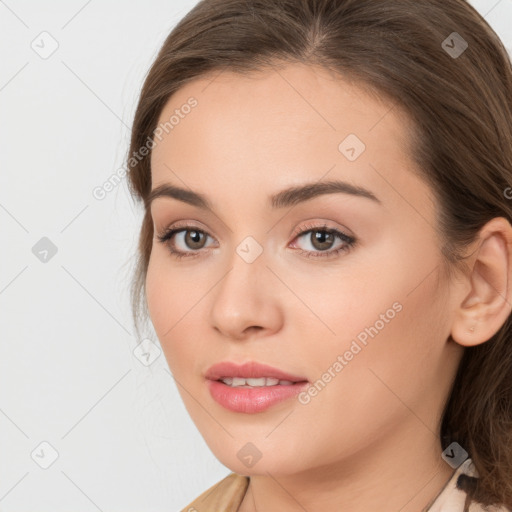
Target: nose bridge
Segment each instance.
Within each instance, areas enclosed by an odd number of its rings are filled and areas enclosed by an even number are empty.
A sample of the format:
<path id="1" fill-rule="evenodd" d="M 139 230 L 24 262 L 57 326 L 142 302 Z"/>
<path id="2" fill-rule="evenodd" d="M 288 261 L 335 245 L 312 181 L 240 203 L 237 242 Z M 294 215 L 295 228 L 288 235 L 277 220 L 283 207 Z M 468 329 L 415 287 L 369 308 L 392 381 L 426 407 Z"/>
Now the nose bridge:
<path id="1" fill-rule="evenodd" d="M 264 274 L 269 272 L 265 265 L 267 259 L 262 245 L 256 239 L 251 236 L 247 236 L 235 247 L 233 253 L 227 257 L 227 262 L 229 266 L 229 271 L 220 284 L 220 292 L 216 302 L 232 303 L 232 306 L 237 305 L 241 315 L 244 307 L 253 310 L 260 301 L 258 297 L 260 293 L 264 292 L 262 285 L 266 280 Z"/>
<path id="2" fill-rule="evenodd" d="M 241 336 L 244 330 L 250 327 L 258 327 L 276 329 L 281 317 L 278 301 L 272 292 L 273 286 L 269 281 L 273 276 L 266 266 L 268 259 L 262 245 L 253 236 L 247 236 L 235 247 L 233 253 L 227 257 L 226 262 L 229 267 L 227 272 L 218 284 L 216 292 L 213 297 L 211 313 L 213 325 L 226 335 L 237 337 Z"/>

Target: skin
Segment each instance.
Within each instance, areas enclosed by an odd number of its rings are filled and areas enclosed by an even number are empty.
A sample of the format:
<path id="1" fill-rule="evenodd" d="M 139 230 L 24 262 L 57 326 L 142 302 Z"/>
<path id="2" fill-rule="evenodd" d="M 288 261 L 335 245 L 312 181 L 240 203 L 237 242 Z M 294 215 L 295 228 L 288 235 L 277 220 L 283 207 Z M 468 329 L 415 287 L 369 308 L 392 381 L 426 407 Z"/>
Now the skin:
<path id="1" fill-rule="evenodd" d="M 160 115 L 163 123 L 193 95 L 199 103 L 152 150 L 152 188 L 168 182 L 206 195 L 213 207 L 207 211 L 169 197 L 156 198 L 150 207 L 156 235 L 182 220 L 207 233 L 202 245 L 185 246 L 184 232 L 174 237 L 174 248 L 196 256 L 177 259 L 169 251 L 169 246 L 154 238 L 145 289 L 151 319 L 187 410 L 215 456 L 232 471 L 252 478 L 239 512 L 287 510 L 366 512 L 370 510 L 410 512 L 422 510 L 434 499 L 455 471 L 440 457 L 439 420 L 464 348 L 487 341 L 502 325 L 510 312 L 512 226 L 502 217 L 488 222 L 469 251 L 469 272 L 450 281 L 441 274 L 441 243 L 434 230 L 437 208 L 431 189 L 412 172 L 414 164 L 408 155 L 409 120 L 395 106 L 322 69 L 293 63 L 278 70 L 271 68 L 248 77 L 225 71 L 190 82 L 172 96 Z M 311 401 L 305 405 L 292 398 L 256 415 L 228 411 L 211 398 L 203 375 L 213 363 L 229 360 L 239 363 L 255 360 L 316 382 L 365 328 L 371 326 L 397 302 L 403 307 Z M 381 203 L 342 193 L 325 194 L 285 209 L 272 210 L 267 197 L 289 186 L 340 178 L 371 190 Z M 308 258 L 297 249 L 321 254 L 309 235 L 293 236 L 294 232 L 325 224 L 357 238 L 357 246 L 330 257 Z M 351 162 L 337 148 L 348 134 L 356 134 L 367 149 Z M 249 235 L 260 243 L 263 253 L 251 264 L 240 257 L 235 248 Z M 236 455 L 248 441 L 262 453 L 261 459 L 249 469 Z M 337 237 L 326 250 L 344 245 Z"/>

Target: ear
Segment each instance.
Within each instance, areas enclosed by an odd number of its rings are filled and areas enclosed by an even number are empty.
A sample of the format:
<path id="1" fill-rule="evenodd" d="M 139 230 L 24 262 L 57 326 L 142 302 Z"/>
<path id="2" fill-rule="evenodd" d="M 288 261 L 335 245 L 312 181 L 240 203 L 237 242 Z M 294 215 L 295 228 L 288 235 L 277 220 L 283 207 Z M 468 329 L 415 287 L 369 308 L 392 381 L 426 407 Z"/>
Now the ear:
<path id="1" fill-rule="evenodd" d="M 456 310 L 452 326 L 451 337 L 454 341 L 464 346 L 474 346 L 489 340 L 503 325 L 512 311 L 512 227 L 506 218 L 496 217 L 491 220 L 480 230 L 476 244 L 476 249 L 468 261 L 471 268 L 464 285 L 470 285 L 470 292 L 466 291 L 462 301 Z"/>

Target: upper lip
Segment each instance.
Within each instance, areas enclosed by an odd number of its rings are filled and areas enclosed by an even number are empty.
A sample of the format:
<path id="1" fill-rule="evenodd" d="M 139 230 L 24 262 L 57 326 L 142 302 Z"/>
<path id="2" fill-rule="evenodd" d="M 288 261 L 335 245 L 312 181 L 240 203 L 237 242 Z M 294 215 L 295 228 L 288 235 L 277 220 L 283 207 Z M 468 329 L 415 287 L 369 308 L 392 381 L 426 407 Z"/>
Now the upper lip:
<path id="1" fill-rule="evenodd" d="M 306 378 L 290 374 L 279 369 L 268 365 L 252 361 L 240 365 L 233 362 L 226 361 L 215 364 L 208 369 L 205 375 L 206 379 L 217 380 L 230 377 L 249 378 L 256 378 L 267 377 L 294 382 L 300 382 L 307 381 Z"/>

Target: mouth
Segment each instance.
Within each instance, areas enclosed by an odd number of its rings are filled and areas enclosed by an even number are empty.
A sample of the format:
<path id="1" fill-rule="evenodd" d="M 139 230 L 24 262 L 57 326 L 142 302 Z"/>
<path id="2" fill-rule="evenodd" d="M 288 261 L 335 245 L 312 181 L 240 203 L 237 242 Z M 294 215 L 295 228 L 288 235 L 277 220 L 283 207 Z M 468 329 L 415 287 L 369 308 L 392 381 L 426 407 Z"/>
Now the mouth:
<path id="1" fill-rule="evenodd" d="M 306 377 L 297 376 L 275 367 L 253 361 L 247 362 L 241 365 L 230 361 L 225 361 L 213 365 L 205 372 L 205 377 L 210 380 L 221 380 L 234 379 L 227 385 L 249 385 L 253 386 L 276 385 L 281 382 L 285 385 L 290 383 L 293 384 L 299 382 L 307 382 Z M 246 380 L 244 384 L 241 379 Z M 266 379 L 264 383 L 262 379 Z"/>
<path id="2" fill-rule="evenodd" d="M 223 362 L 210 367 L 205 376 L 210 393 L 213 399 L 223 407 L 233 412 L 246 413 L 257 413 L 262 412 L 276 404 L 291 398 L 299 393 L 309 385 L 309 381 L 303 377 L 296 376 L 273 367 L 255 362 L 251 362 L 240 365 L 229 362 Z"/>
<path id="3" fill-rule="evenodd" d="M 268 377 L 254 378 L 232 377 L 227 377 L 216 380 L 219 382 L 222 382 L 228 386 L 232 387 L 251 388 L 266 387 L 283 385 L 284 386 L 288 386 L 296 384 L 298 382 L 308 382 L 306 381 L 299 381 L 281 380 L 276 378 Z"/>

